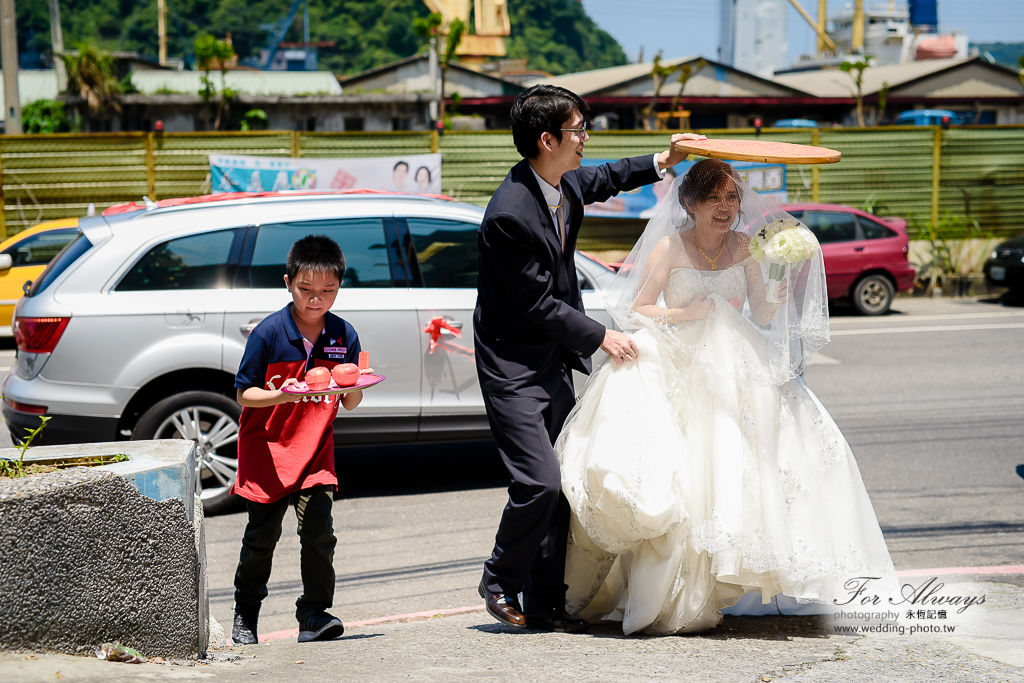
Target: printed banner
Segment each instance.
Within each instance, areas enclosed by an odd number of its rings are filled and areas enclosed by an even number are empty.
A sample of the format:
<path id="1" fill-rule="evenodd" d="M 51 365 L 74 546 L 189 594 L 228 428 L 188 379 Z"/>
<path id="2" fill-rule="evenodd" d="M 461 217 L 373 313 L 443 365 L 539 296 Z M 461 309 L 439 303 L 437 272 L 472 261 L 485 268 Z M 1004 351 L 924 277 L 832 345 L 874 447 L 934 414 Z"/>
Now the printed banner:
<path id="1" fill-rule="evenodd" d="M 441 194 L 441 154 L 424 154 L 388 157 L 316 158 L 265 157 L 236 155 L 209 155 L 212 194 L 243 191 L 318 190 L 374 189 L 421 194 Z"/>
<path id="2" fill-rule="evenodd" d="M 696 161 L 687 160 L 668 170 L 664 179 L 658 182 L 630 192 L 624 192 L 606 202 L 594 203 L 585 207 L 584 212 L 587 216 L 627 218 L 648 218 L 652 216 L 657 203 L 670 189 L 674 180 L 686 172 Z M 786 184 L 786 166 L 782 164 L 770 164 L 740 161 L 729 161 L 743 179 L 753 190 L 779 204 L 785 203 L 788 199 Z M 583 166 L 597 166 L 614 160 L 584 158 Z"/>

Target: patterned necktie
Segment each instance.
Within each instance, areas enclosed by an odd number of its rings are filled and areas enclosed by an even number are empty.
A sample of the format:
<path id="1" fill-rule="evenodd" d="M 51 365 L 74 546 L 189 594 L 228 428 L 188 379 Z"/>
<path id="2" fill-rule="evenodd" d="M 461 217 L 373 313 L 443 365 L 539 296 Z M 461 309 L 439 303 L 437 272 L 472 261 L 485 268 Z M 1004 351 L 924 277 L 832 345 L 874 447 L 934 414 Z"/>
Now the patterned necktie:
<path id="1" fill-rule="evenodd" d="M 555 212 L 557 221 L 557 226 L 561 244 L 561 249 L 564 255 L 566 247 L 566 229 L 564 215 L 564 196 Z"/>

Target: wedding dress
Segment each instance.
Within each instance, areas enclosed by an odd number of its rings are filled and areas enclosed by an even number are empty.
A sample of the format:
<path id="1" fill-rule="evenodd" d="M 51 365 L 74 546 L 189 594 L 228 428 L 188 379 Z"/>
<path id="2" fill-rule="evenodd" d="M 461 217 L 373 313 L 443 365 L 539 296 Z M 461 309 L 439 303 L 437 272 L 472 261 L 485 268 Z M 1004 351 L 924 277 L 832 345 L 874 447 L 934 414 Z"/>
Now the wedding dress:
<path id="1" fill-rule="evenodd" d="M 684 308 L 702 295 L 714 304 L 708 317 L 680 323 L 650 319 L 630 333 L 640 351 L 634 363 L 605 362 L 590 380 L 555 445 L 562 469 L 563 489 L 573 511 L 566 568 L 569 611 L 592 621 L 622 621 L 622 631 L 667 634 L 707 630 L 721 622 L 721 610 L 735 604 L 745 593 L 756 592 L 753 611 L 777 595 L 781 604 L 831 607 L 847 581 L 861 576 L 881 577 L 879 582 L 895 586 L 895 572 L 852 451 L 834 421 L 798 374 L 771 382 L 770 324 L 751 321 L 766 295 L 760 266 L 750 257 L 722 270 L 701 270 L 688 263 L 683 249 L 660 295 L 667 309 Z"/>

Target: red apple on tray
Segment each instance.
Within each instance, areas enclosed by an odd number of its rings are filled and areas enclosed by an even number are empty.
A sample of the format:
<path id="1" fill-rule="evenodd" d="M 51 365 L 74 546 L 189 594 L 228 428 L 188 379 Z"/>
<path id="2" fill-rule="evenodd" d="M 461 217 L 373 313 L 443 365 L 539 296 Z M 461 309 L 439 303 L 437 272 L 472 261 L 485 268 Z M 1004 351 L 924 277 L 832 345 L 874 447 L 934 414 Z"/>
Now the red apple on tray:
<path id="1" fill-rule="evenodd" d="M 334 365 L 331 374 L 336 384 L 340 387 L 350 387 L 356 385 L 360 376 L 360 369 L 357 365 L 349 363 Z"/>
<path id="2" fill-rule="evenodd" d="M 305 373 L 305 381 L 309 390 L 313 392 L 326 391 L 329 387 L 332 375 L 331 371 L 323 367 L 314 367 Z"/>

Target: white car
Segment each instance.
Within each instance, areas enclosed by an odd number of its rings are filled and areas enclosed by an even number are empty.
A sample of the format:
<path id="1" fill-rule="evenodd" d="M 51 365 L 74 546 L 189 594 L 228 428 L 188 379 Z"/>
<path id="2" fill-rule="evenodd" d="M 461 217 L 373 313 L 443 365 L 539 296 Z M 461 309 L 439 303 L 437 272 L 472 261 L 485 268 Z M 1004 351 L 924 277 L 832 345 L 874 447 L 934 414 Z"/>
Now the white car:
<path id="1" fill-rule="evenodd" d="M 332 311 L 354 324 L 374 369 L 388 380 L 367 392 L 360 407 L 335 421 L 335 446 L 490 438 L 474 362 L 472 320 L 476 297 L 477 232 L 484 210 L 472 205 L 411 195 L 278 193 L 238 199 L 198 198 L 190 202 L 80 219 L 81 235 L 68 245 L 38 278 L 15 310 L 16 368 L 5 381 L 3 415 L 16 443 L 45 414 L 52 418 L 36 443 L 51 444 L 158 438 L 194 438 L 201 454 L 196 486 L 209 512 L 226 508 L 235 473 L 238 406 L 233 385 L 248 333 L 262 318 L 291 301 L 282 279 L 289 245 L 306 234 L 327 234 L 340 244 L 346 256 L 348 271 Z M 576 253 L 585 306 L 602 324 L 610 324 L 598 294 L 616 276 L 598 261 Z M 433 354 L 427 328 L 438 315 L 463 336 L 444 331 Z"/>

